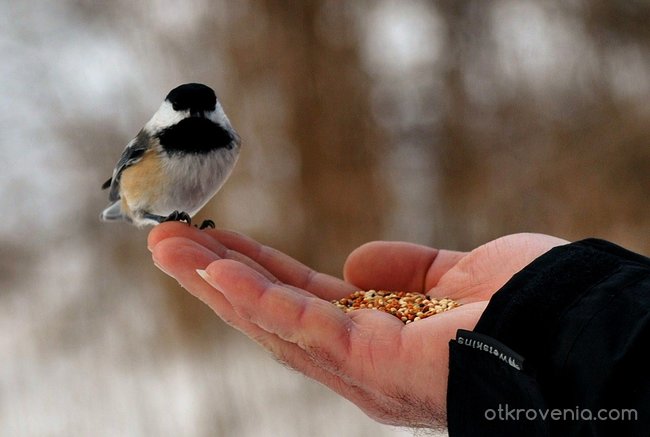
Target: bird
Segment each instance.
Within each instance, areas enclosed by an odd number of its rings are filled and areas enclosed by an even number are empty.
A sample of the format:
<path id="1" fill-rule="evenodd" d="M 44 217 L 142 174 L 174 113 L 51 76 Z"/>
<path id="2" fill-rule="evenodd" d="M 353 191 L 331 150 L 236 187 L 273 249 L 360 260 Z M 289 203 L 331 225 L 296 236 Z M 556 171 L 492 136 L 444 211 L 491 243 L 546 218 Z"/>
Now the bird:
<path id="1" fill-rule="evenodd" d="M 100 216 L 102 221 L 124 221 L 138 226 L 154 225 L 167 221 L 183 221 L 191 225 L 191 219 L 220 189 L 230 175 L 238 159 L 241 146 L 241 140 L 225 113 L 213 89 L 206 85 L 198 83 L 187 83 L 178 86 L 170 91 L 159 108 L 134 138 L 125 147 L 109 179 L 102 185 L 102 189 L 108 189 L 109 206 L 104 209 Z M 199 229 L 215 226 L 213 220 L 204 220 Z"/>

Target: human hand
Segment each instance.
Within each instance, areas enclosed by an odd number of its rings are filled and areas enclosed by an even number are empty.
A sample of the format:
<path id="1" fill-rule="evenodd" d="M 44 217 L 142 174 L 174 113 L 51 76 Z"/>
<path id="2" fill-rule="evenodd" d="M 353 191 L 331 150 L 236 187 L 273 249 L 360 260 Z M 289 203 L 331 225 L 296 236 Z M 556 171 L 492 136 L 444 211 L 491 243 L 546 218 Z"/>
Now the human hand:
<path id="1" fill-rule="evenodd" d="M 279 251 L 262 245 L 240 234 L 219 230 L 200 231 L 180 223 L 164 223 L 154 228 L 149 235 L 149 245 L 156 265 L 179 281 L 182 286 L 205 303 L 226 322 L 240 330 L 272 352 L 278 360 L 322 383 L 353 402 L 372 418 L 386 424 L 417 427 L 441 427 L 446 421 L 446 393 L 448 373 L 448 344 L 458 329 L 473 329 L 492 295 L 515 273 L 552 247 L 568 243 L 558 238 L 536 234 L 516 234 L 497 239 L 467 253 L 442 250 L 406 243 L 392 242 L 377 242 L 365 244 L 352 252 L 345 263 L 344 272 L 345 281 L 312 270 Z M 360 310 L 345 314 L 329 302 L 359 289 L 374 289 L 423 292 L 435 297 L 449 297 L 463 304 L 458 308 L 406 325 L 394 316 L 375 310 Z M 206 270 L 205 280 L 198 275 L 197 268 Z"/>

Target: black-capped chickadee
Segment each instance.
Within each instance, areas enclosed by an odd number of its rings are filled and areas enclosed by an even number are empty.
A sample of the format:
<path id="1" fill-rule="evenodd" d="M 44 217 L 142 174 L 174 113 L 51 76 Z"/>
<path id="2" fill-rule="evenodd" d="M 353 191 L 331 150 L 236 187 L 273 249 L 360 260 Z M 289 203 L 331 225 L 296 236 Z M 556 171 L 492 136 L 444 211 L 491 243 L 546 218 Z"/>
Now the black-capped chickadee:
<path id="1" fill-rule="evenodd" d="M 110 179 L 103 184 L 102 189 L 110 188 L 109 199 L 111 203 L 102 213 L 100 217 L 103 221 L 123 220 L 139 226 L 173 220 L 180 220 L 191 223 L 191 219 L 217 192 L 229 176 L 237 160 L 240 149 L 240 138 L 231 125 L 212 89 L 204 84 L 190 83 L 181 85 L 171 90 L 158 110 L 123 151 Z M 212 220 L 205 220 L 200 228 L 214 227 Z"/>

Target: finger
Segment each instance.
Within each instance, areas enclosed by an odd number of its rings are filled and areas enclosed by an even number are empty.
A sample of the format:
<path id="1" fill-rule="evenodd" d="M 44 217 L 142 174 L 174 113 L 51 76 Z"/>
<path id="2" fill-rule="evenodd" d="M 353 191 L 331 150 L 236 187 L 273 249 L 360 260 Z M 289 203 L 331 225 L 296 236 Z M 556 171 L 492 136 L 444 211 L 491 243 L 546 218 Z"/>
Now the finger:
<path id="1" fill-rule="evenodd" d="M 403 242 L 386 242 L 380 241 L 365 244 L 354 250 L 348 257 L 344 266 L 344 279 L 365 290 L 372 289 L 380 289 L 419 292 L 425 292 L 435 285 L 441 276 L 463 257 L 464 253 L 433 249 L 429 247 Z"/>
<path id="2" fill-rule="evenodd" d="M 319 381 L 345 396 L 349 396 L 345 389 L 346 384 L 337 376 L 315 365 L 313 359 L 302 349 L 295 344 L 284 340 L 277 336 L 238 316 L 229 301 L 216 289 L 203 279 L 197 271 L 201 271 L 212 261 L 218 258 L 204 247 L 191 240 L 177 237 L 169 237 L 154 246 L 153 256 L 155 264 L 166 273 L 178 280 L 181 285 L 193 295 L 205 303 L 224 321 L 245 334 L 273 353 L 280 362 L 293 368 Z"/>
<path id="3" fill-rule="evenodd" d="M 189 239 L 177 237 L 171 237 L 165 239 L 155 246 L 153 253 L 154 263 L 166 273 L 175 278 L 181 286 L 205 303 L 227 323 L 244 332 L 252 338 L 268 347 L 278 351 L 278 355 L 283 356 L 285 360 L 294 362 L 298 359 L 292 351 L 293 345 L 287 350 L 279 351 L 280 342 L 290 344 L 267 332 L 255 325 L 242 319 L 238 316 L 228 301 L 220 292 L 205 281 L 197 271 L 201 272 L 211 262 L 219 258 L 204 247 Z M 277 341 L 270 338 L 275 337 Z"/>
<path id="4" fill-rule="evenodd" d="M 319 365 L 336 374 L 340 373 L 347 360 L 352 322 L 349 317 L 327 301 L 318 298 L 301 295 L 286 287 L 273 283 L 245 265 L 231 260 L 217 260 L 209 265 L 206 270 L 209 276 L 205 278 L 211 285 L 220 290 L 240 317 L 281 338 L 297 345 L 302 349 Z"/>
<path id="5" fill-rule="evenodd" d="M 567 241 L 555 237 L 538 234 L 512 234 L 489 242 L 477 248 L 468 254 L 454 271 L 444 276 L 430 292 L 435 295 L 452 297 L 461 301 L 466 299 L 478 301 L 487 300 L 519 271 L 535 259 L 553 247 L 560 245 L 567 244 Z"/>
<path id="6" fill-rule="evenodd" d="M 373 380 L 371 376 L 377 370 L 372 358 L 373 354 L 386 355 L 382 350 L 389 349 L 394 353 L 403 324 L 389 315 L 375 311 L 359 311 L 356 318 L 360 320 L 359 327 L 345 314 L 329 303 L 321 299 L 299 295 L 286 288 L 273 284 L 250 268 L 230 260 L 218 260 L 208 266 L 206 280 L 221 291 L 231 304 L 239 317 L 254 324 L 286 341 L 293 343 L 303 351 L 304 355 L 297 354 L 292 357 L 300 357 L 291 364 L 309 376 L 313 377 L 343 396 L 351 400 L 369 414 L 376 413 L 379 402 L 384 407 L 392 404 L 381 388 L 384 382 Z M 388 373 L 399 372 L 387 368 Z M 392 375 L 398 379 L 402 374 Z M 311 363 L 304 361 L 305 355 Z M 394 404 L 391 411 L 399 406 Z"/>
<path id="7" fill-rule="evenodd" d="M 225 246 L 209 235 L 205 232 L 187 224 L 179 222 L 165 222 L 156 226 L 150 231 L 147 242 L 149 250 L 153 251 L 156 245 L 167 238 L 176 237 L 180 237 L 192 240 L 204 246 L 218 255 L 222 256 L 226 250 Z"/>
<path id="8" fill-rule="evenodd" d="M 220 258 L 231 259 L 241 262 L 253 268 L 268 278 L 273 281 L 279 281 L 269 271 L 245 255 L 229 249 L 218 241 L 214 237 L 203 231 L 183 223 L 175 222 L 165 222 L 153 228 L 148 237 L 148 247 L 151 251 L 162 241 L 169 238 L 178 237 L 193 241 L 213 252 Z"/>
<path id="9" fill-rule="evenodd" d="M 270 272 L 280 281 L 291 286 L 306 290 L 326 300 L 337 299 L 356 290 L 352 285 L 332 276 L 317 272 L 285 254 L 273 248 L 263 245 L 248 237 L 231 231 L 219 230 L 210 230 L 206 232 L 215 238 L 223 245 L 248 257 Z"/>
<path id="10" fill-rule="evenodd" d="M 214 299 L 218 298 L 215 294 L 212 288 L 207 286 L 196 273 L 196 269 L 203 269 L 212 262 L 220 258 L 215 253 L 191 240 L 180 237 L 171 237 L 165 239 L 157 244 L 153 249 L 152 256 L 154 263 L 157 266 L 164 272 L 176 279 L 180 284 L 192 294 L 207 304 L 211 306 Z"/>

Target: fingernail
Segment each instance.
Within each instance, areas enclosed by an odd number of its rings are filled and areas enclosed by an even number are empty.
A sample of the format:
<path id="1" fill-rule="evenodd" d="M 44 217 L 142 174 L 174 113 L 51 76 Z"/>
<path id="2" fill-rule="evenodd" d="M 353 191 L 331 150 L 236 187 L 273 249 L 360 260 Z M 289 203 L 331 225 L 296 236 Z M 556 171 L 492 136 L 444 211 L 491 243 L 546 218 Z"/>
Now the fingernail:
<path id="1" fill-rule="evenodd" d="M 173 277 L 173 275 L 172 275 L 159 264 L 155 261 L 157 260 L 153 260 L 153 264 L 164 273 L 168 275 Z"/>
<path id="2" fill-rule="evenodd" d="M 200 269 L 196 269 L 197 274 L 204 280 L 209 283 L 211 282 L 211 278 L 207 272 L 206 270 Z"/>
<path id="3" fill-rule="evenodd" d="M 197 274 L 209 285 L 213 288 L 214 291 L 221 293 L 221 288 L 218 284 L 216 280 L 208 274 L 206 270 L 200 269 L 196 269 Z"/>

